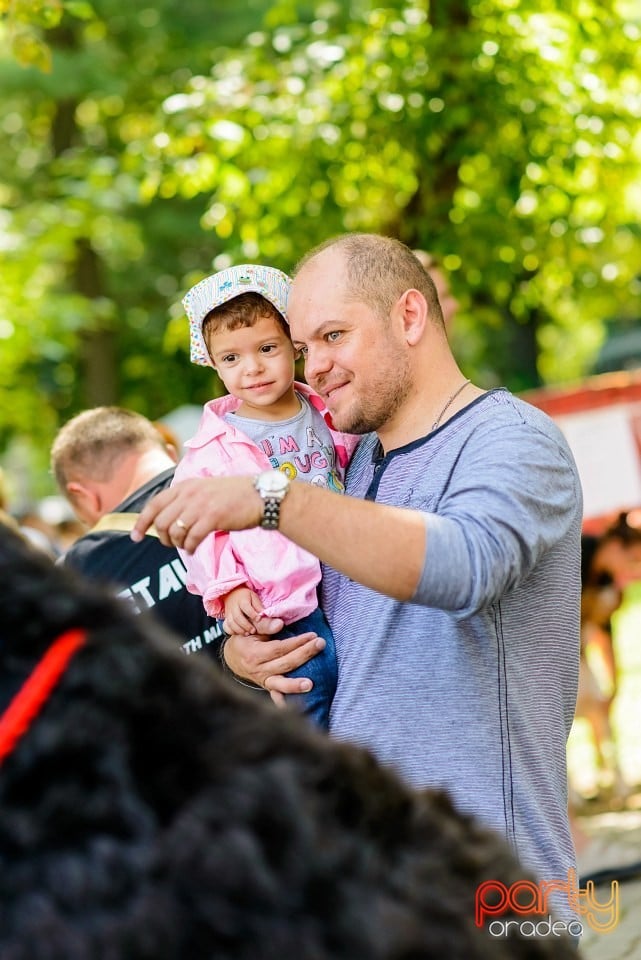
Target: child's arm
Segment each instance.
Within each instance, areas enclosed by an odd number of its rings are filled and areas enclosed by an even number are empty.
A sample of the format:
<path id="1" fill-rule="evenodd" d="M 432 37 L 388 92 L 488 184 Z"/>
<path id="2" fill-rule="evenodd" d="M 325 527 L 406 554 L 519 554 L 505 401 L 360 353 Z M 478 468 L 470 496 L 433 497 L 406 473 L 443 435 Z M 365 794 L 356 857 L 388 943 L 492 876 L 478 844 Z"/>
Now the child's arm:
<path id="1" fill-rule="evenodd" d="M 230 591 L 223 599 L 225 614 L 224 618 L 226 631 L 233 634 L 241 634 L 245 635 L 257 633 L 256 622 L 263 611 L 263 607 L 257 594 L 246 586 L 240 586 Z"/>

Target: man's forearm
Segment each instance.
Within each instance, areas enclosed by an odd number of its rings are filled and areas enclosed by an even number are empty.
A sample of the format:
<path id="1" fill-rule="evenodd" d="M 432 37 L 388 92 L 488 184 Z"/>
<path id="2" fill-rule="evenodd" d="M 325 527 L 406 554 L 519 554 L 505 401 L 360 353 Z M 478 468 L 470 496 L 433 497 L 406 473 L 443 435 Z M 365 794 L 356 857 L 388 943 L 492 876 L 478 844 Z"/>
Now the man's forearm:
<path id="1" fill-rule="evenodd" d="M 283 534 L 324 562 L 365 586 L 400 600 L 411 600 L 419 581 L 425 556 L 426 528 L 422 515 L 416 511 L 378 504 L 335 493 L 300 482 L 294 482 L 282 503 L 279 528 Z"/>
<path id="2" fill-rule="evenodd" d="M 281 503 L 279 528 L 282 534 L 337 570 L 370 588 L 400 600 L 411 600 L 419 582 L 425 557 L 426 527 L 422 514 L 418 511 L 383 505 L 339 494 L 295 480 Z M 264 506 L 251 476 L 229 476 L 222 478 L 194 478 L 181 482 L 158 494 L 145 505 L 131 534 L 133 540 L 140 541 L 152 523 L 162 543 L 177 546 L 192 554 L 205 537 L 214 530 L 245 530 L 259 525 Z"/>

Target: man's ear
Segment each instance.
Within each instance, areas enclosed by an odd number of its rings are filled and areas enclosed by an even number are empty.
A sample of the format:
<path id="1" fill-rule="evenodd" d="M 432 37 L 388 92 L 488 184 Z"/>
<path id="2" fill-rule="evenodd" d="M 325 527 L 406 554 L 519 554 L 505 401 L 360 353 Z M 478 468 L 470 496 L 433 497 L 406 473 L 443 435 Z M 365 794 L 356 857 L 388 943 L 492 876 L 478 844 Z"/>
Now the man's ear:
<path id="1" fill-rule="evenodd" d="M 403 293 L 396 304 L 402 324 L 403 335 L 408 345 L 414 346 L 423 338 L 428 318 L 428 312 L 427 303 L 422 293 L 416 289 L 410 288 Z"/>
<path id="2" fill-rule="evenodd" d="M 78 481 L 71 481 L 66 484 L 65 489 L 67 496 L 74 511 L 82 522 L 92 525 L 99 519 L 102 513 L 102 499 L 99 491 Z"/>

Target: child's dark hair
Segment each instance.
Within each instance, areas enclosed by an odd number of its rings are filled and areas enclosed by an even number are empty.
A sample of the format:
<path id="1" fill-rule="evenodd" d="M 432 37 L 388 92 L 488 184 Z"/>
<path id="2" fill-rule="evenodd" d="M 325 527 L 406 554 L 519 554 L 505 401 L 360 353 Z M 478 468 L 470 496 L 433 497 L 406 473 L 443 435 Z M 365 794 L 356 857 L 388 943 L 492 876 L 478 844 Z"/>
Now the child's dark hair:
<path id="1" fill-rule="evenodd" d="M 270 317 L 276 320 L 288 337 L 291 338 L 290 330 L 286 320 L 273 304 L 260 294 L 253 292 L 248 292 L 239 295 L 211 310 L 205 317 L 202 324 L 202 332 L 205 343 L 209 350 L 209 337 L 222 330 L 234 330 L 247 327 L 253 327 L 261 318 Z"/>

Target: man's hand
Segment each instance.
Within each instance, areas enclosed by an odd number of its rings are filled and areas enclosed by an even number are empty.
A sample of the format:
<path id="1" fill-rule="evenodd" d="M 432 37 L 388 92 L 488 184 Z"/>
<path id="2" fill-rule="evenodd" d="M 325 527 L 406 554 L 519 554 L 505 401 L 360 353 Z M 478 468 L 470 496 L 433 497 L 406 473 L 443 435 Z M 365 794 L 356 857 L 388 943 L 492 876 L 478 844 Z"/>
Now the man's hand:
<path id="1" fill-rule="evenodd" d="M 263 502 L 253 485 L 253 479 L 250 475 L 215 478 L 194 478 L 179 482 L 150 499 L 144 507 L 130 535 L 135 542 L 141 541 L 146 531 L 153 524 L 161 542 L 166 546 L 178 546 L 190 554 L 210 532 L 217 530 L 241 530 L 257 526 L 262 516 Z"/>
<path id="2" fill-rule="evenodd" d="M 226 664 L 234 674 L 268 690 L 276 702 L 282 702 L 282 694 L 305 693 L 312 689 L 313 683 L 309 678 L 290 678 L 283 675 L 304 664 L 325 647 L 325 640 L 313 633 L 306 633 L 298 636 L 275 641 L 266 635 L 232 635 L 225 642 L 223 653 Z"/>
<path id="3" fill-rule="evenodd" d="M 257 634 L 256 623 L 262 612 L 263 608 L 258 595 L 247 587 L 238 587 L 228 593 L 224 598 L 225 615 L 224 619 L 226 632 L 232 634 Z"/>

